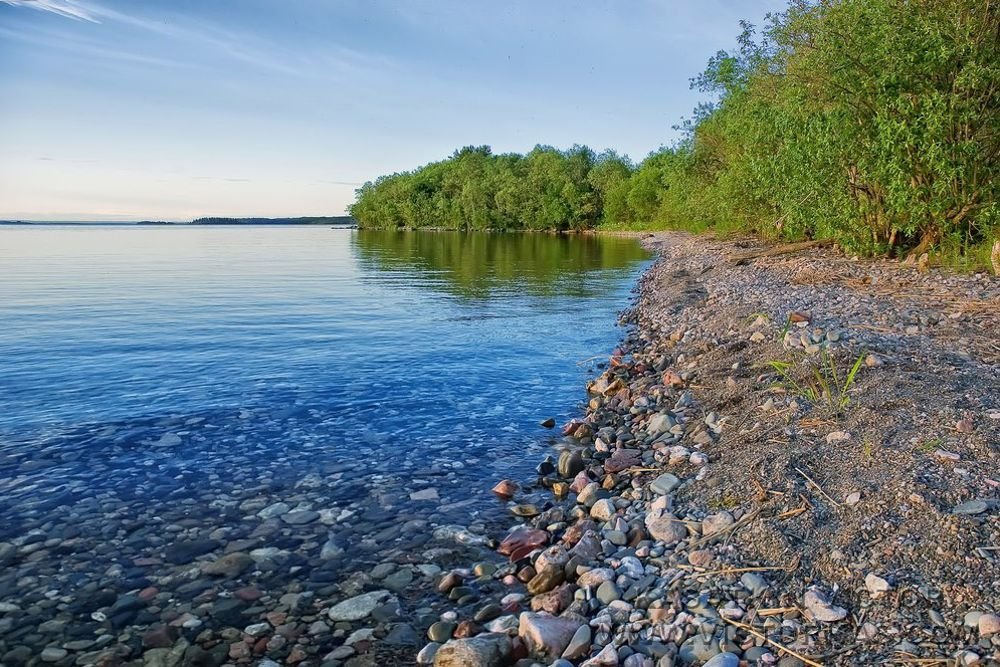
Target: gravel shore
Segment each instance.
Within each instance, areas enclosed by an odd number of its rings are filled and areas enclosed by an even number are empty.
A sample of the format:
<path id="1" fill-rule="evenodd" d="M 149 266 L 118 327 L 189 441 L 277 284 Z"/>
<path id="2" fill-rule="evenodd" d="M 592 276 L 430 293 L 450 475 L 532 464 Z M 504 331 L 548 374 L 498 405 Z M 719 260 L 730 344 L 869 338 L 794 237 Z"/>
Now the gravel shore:
<path id="1" fill-rule="evenodd" d="M 441 497 L 432 480 L 451 478 L 462 465 L 460 451 L 440 470 L 425 470 L 408 481 L 328 466 L 267 484 L 254 477 L 209 477 L 202 497 L 181 497 L 157 514 L 134 515 L 127 498 L 66 485 L 44 502 L 18 505 L 16 538 L 0 544 L 0 665 L 183 667 L 231 665 L 354 667 L 419 664 L 440 667 L 638 667 L 774 665 L 1000 665 L 1000 311 L 1000 281 L 988 275 L 960 276 L 894 262 L 856 259 L 827 247 L 762 257 L 754 244 L 663 232 L 641 240 L 660 257 L 639 281 L 620 348 L 597 363 L 578 419 L 562 426 L 546 418 L 538 431 L 552 434 L 553 451 L 529 478 L 495 479 L 468 497 L 496 495 L 491 512 Z M 149 447 L 166 447 L 168 435 L 211 443 L 212 431 L 190 420 L 156 425 L 167 433 Z M 511 475 L 499 449 L 495 461 L 464 463 Z M 429 509 L 400 516 L 402 496 Z"/>
<path id="2" fill-rule="evenodd" d="M 539 478 L 526 484 L 507 479 L 497 487 L 522 519 L 502 540 L 498 551 L 509 558 L 500 568 L 452 570 L 439 579 L 442 593 L 475 592 L 474 604 L 458 604 L 431 627 L 417 663 L 441 667 L 507 665 L 666 667 L 672 666 L 941 664 L 1000 665 L 1000 474 L 996 466 L 1000 432 L 1000 282 L 988 275 L 958 276 L 894 262 L 863 260 L 820 247 L 762 257 L 755 245 L 664 233 L 643 239 L 661 258 L 641 279 L 636 302 L 623 316 L 630 333 L 591 386 L 585 417 L 562 427 L 561 453 L 539 465 Z"/>

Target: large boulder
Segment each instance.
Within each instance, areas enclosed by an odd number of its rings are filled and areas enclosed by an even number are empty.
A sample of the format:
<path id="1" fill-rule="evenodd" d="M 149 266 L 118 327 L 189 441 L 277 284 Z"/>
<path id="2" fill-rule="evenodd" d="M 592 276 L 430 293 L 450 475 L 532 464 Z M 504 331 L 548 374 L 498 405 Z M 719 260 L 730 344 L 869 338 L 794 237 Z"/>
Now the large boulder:
<path id="1" fill-rule="evenodd" d="M 567 617 L 559 617 L 541 613 L 524 612 L 520 615 L 519 622 L 518 634 L 525 643 L 530 653 L 546 659 L 554 660 L 560 657 L 570 643 L 578 629 L 584 624 L 581 620 Z"/>
<path id="2" fill-rule="evenodd" d="M 510 639 L 505 635 L 497 633 L 486 633 L 471 638 L 450 640 L 438 648 L 434 657 L 433 667 L 499 667 L 505 663 L 510 655 L 512 650 Z"/>

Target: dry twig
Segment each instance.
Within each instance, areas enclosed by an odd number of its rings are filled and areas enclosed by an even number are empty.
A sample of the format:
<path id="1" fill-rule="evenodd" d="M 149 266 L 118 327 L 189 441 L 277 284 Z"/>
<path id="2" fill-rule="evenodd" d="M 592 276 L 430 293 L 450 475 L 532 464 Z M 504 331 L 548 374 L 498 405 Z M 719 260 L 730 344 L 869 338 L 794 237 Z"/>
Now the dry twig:
<path id="1" fill-rule="evenodd" d="M 766 642 L 774 647 L 791 655 L 809 665 L 813 667 L 823 667 L 822 663 L 817 662 L 794 650 L 789 648 L 759 632 L 747 624 L 721 616 L 722 620 L 744 630 L 745 631 Z"/>

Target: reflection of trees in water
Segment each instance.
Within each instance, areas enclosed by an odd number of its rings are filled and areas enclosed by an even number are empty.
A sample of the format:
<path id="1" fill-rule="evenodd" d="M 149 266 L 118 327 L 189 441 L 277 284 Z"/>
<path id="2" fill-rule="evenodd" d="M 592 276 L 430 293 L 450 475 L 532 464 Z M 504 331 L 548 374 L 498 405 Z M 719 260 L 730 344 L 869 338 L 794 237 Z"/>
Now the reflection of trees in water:
<path id="1" fill-rule="evenodd" d="M 596 277 L 595 271 L 623 269 L 647 258 L 648 254 L 633 239 L 584 235 L 557 235 L 536 233 L 441 232 L 378 230 L 357 230 L 352 237 L 352 249 L 364 266 L 383 271 L 415 270 L 429 273 L 444 287 L 464 296 L 476 298 L 488 297 L 494 289 L 522 288 L 533 294 L 585 295 L 594 292 L 599 285 L 588 277 Z"/>

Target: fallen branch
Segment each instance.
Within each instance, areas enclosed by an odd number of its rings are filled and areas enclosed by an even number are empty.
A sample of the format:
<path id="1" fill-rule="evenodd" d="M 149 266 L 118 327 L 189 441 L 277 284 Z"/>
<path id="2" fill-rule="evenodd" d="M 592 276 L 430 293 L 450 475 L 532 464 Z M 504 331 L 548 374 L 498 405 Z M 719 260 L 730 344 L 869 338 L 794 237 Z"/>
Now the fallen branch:
<path id="1" fill-rule="evenodd" d="M 786 244 L 758 251 L 754 251 L 731 256 L 730 260 L 737 264 L 744 264 L 753 259 L 788 254 L 816 247 L 826 246 L 834 244 L 832 240 L 813 240 Z"/>
<path id="2" fill-rule="evenodd" d="M 805 663 L 813 667 L 824 667 L 821 663 L 812 660 L 804 655 L 793 650 L 776 641 L 769 638 L 748 625 L 725 617 L 721 615 L 722 620 L 735 626 L 745 631 L 766 642 L 774 647 L 791 655 Z"/>
<path id="3" fill-rule="evenodd" d="M 699 574 L 708 575 L 724 575 L 751 572 L 776 571 L 783 571 L 788 572 L 794 569 L 798 562 L 786 566 L 766 567 L 762 567 L 725 568 L 713 571 L 707 571 Z"/>
<path id="4" fill-rule="evenodd" d="M 795 470 L 804 477 L 807 481 L 809 483 L 816 488 L 823 497 L 824 497 L 838 509 L 842 506 L 830 496 L 813 480 L 804 472 L 800 469 L 796 467 Z"/>
<path id="5" fill-rule="evenodd" d="M 798 607 L 791 607 L 765 608 L 755 610 L 755 616 L 766 617 L 798 611 Z"/>

